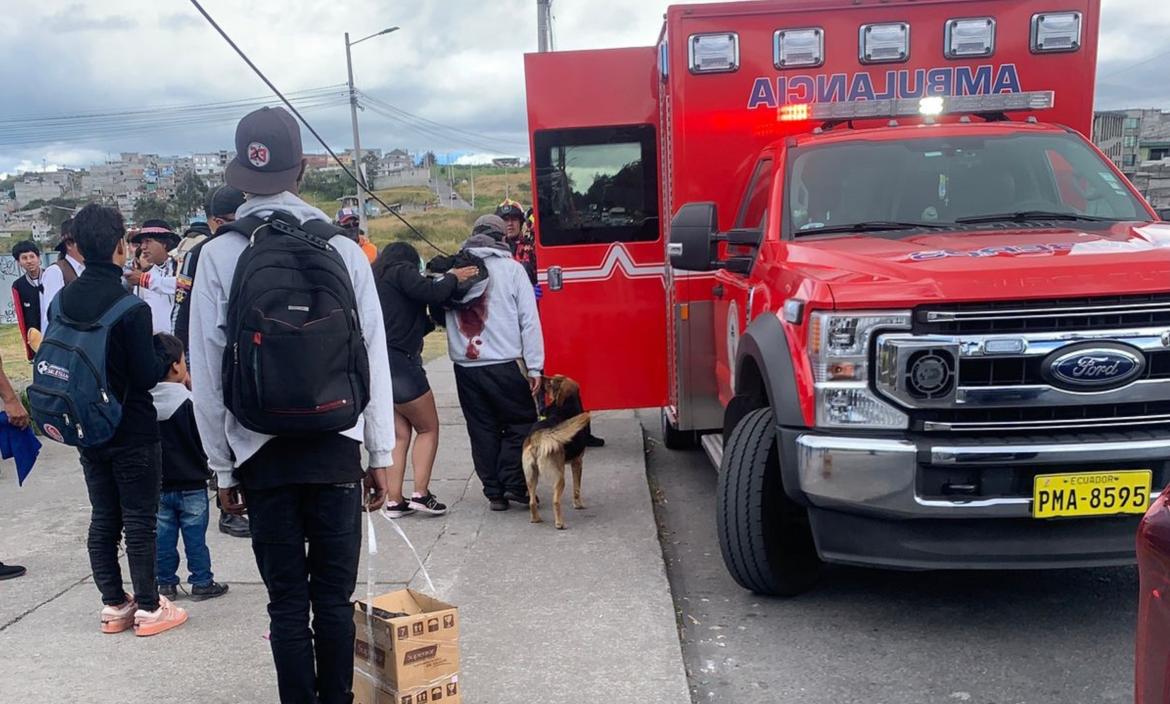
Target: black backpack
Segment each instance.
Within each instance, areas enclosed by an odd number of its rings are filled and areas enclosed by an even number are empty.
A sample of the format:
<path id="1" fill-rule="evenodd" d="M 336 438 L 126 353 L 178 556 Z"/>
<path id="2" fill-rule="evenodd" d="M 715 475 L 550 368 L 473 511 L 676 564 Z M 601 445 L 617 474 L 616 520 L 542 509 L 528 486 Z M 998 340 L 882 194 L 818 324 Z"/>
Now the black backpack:
<path id="1" fill-rule="evenodd" d="M 105 445 L 113 438 L 122 420 L 122 399 L 115 397 L 109 386 L 107 360 L 109 332 L 132 308 L 147 305 L 136 297 L 124 294 L 96 322 L 88 323 L 72 320 L 62 312 L 60 297 L 49 308 L 50 321 L 42 343 L 33 361 L 33 379 L 28 394 L 32 418 L 49 438 L 73 447 L 90 448 Z"/>
<path id="2" fill-rule="evenodd" d="M 247 217 L 232 223 L 230 229 L 244 234 L 251 241 L 238 262 L 229 296 L 226 329 L 227 340 L 222 371 L 225 405 L 242 425 L 252 431 L 272 435 L 336 432 L 354 427 L 369 401 L 369 365 L 353 284 L 346 265 L 328 240 L 343 231 L 323 221 L 300 223 L 290 215 L 278 212 L 267 218 Z"/>

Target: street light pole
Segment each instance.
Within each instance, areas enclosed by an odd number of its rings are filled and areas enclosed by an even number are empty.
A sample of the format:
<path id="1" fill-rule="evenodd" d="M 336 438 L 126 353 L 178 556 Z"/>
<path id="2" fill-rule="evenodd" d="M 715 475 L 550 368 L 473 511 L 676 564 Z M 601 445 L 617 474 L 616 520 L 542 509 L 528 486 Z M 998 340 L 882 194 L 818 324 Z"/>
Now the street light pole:
<path id="1" fill-rule="evenodd" d="M 344 34 L 346 51 L 346 57 L 353 138 L 353 150 L 352 159 L 355 176 L 358 182 L 357 187 L 357 196 L 359 215 L 359 229 L 368 232 L 365 205 L 366 199 L 365 192 L 368 187 L 363 169 L 357 113 L 358 105 L 353 75 L 351 52 L 352 46 L 369 39 L 396 31 L 398 27 L 394 26 L 352 42 L 350 40 L 348 31 Z"/>

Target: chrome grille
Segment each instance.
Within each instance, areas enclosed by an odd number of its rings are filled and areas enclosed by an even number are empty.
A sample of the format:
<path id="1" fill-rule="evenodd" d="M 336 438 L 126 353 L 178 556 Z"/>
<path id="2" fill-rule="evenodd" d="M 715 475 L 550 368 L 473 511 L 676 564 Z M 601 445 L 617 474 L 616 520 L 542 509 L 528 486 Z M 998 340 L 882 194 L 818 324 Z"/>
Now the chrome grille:
<path id="1" fill-rule="evenodd" d="M 1041 369 L 1044 359 L 1040 357 L 997 356 L 998 357 L 964 358 L 960 363 L 959 372 L 963 385 L 969 387 L 983 386 L 1042 385 L 1047 383 L 1041 375 Z M 1170 349 L 1162 351 L 1146 352 L 1147 364 L 1146 371 L 1137 379 L 1170 379 Z"/>
<path id="2" fill-rule="evenodd" d="M 1170 326 L 1170 294 L 1161 293 L 1135 296 L 1052 300 L 1036 302 L 996 302 L 922 308 L 915 312 L 913 333 L 918 334 L 971 335 L 1049 332 L 1068 332 L 1116 328 Z"/>
<path id="3" fill-rule="evenodd" d="M 1170 427 L 1170 293 L 1149 295 L 1033 302 L 1006 302 L 922 307 L 914 312 L 914 329 L 908 333 L 888 333 L 878 337 L 875 382 L 878 392 L 909 412 L 912 431 L 997 433 L 1158 428 Z M 1077 342 L 1119 343 L 1145 355 L 1145 370 L 1125 386 L 1098 391 L 1067 389 L 1051 385 L 1043 369 L 1046 360 Z M 945 398 L 923 398 L 907 393 L 904 382 L 912 352 L 923 350 L 953 351 L 958 358 L 953 389 Z"/>

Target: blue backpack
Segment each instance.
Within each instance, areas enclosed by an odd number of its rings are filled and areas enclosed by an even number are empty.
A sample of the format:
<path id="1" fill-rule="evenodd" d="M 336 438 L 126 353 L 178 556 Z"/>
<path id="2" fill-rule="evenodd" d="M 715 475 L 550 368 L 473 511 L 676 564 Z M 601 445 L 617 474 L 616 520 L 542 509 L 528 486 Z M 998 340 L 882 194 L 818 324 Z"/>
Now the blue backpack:
<path id="1" fill-rule="evenodd" d="M 95 323 L 84 323 L 72 320 L 61 312 L 59 301 L 51 307 L 48 328 L 33 362 L 33 381 L 27 393 L 32 417 L 48 438 L 74 447 L 89 448 L 103 445 L 112 439 L 122 419 L 122 403 L 109 390 L 107 375 L 107 347 L 110 328 L 136 305 L 146 305 L 137 297 L 125 296 L 116 301 Z"/>

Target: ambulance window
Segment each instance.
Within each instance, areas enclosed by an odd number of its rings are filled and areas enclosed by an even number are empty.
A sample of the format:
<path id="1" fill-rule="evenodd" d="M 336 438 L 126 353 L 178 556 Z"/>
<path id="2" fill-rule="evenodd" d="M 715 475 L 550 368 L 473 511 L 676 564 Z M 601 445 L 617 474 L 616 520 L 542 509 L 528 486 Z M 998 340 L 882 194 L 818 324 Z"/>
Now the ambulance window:
<path id="1" fill-rule="evenodd" d="M 767 212 L 772 181 L 772 159 L 766 159 L 759 162 L 746 192 L 746 198 L 742 204 L 735 224 L 735 228 L 742 228 L 763 229 L 764 222 Z"/>
<path id="2" fill-rule="evenodd" d="M 648 125 L 539 131 L 534 134 L 538 194 L 539 236 L 542 246 L 561 246 L 656 240 L 659 236 L 657 159 L 655 129 Z"/>

